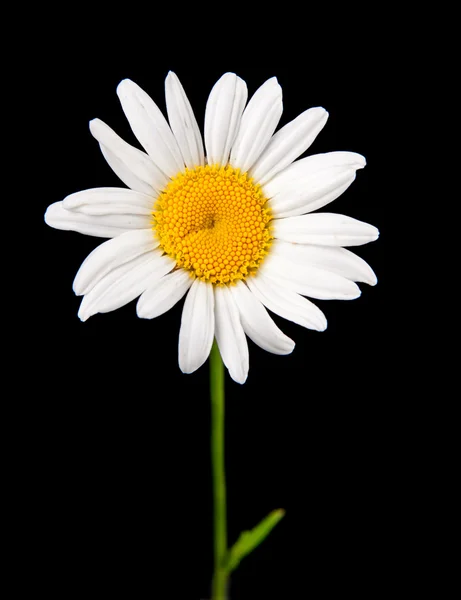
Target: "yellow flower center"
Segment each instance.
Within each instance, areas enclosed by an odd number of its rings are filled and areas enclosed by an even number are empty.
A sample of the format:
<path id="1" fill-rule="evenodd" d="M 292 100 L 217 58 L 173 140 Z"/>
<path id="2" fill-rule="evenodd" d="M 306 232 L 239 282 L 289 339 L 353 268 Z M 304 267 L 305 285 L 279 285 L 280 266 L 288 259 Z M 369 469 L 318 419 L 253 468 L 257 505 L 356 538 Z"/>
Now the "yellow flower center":
<path id="1" fill-rule="evenodd" d="M 175 260 L 178 266 L 187 270 L 194 276 L 213 284 L 228 284 L 245 278 L 257 270 L 267 253 L 272 241 L 269 225 L 271 214 L 261 190 L 247 175 L 230 166 L 208 165 L 185 171 L 175 176 L 161 193 L 154 206 L 154 228 L 164 252 Z"/>

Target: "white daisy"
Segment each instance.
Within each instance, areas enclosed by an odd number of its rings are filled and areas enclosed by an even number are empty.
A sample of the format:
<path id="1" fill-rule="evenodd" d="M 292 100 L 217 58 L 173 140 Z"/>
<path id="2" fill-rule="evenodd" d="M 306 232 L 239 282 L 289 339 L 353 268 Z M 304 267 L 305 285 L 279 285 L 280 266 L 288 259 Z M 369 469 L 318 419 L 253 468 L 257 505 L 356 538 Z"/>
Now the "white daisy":
<path id="1" fill-rule="evenodd" d="M 355 282 L 376 283 L 376 277 L 366 262 L 342 246 L 357 246 L 377 239 L 379 232 L 374 226 L 337 213 L 311 213 L 336 199 L 355 180 L 356 170 L 366 166 L 363 156 L 350 152 L 332 152 L 295 160 L 310 146 L 327 121 L 328 114 L 322 107 L 308 109 L 274 134 L 282 113 L 282 90 L 275 77 L 265 82 L 247 103 L 247 84 L 233 73 L 225 73 L 212 89 L 206 106 L 203 144 L 198 124 L 183 88 L 176 75 L 170 71 L 165 81 L 168 122 L 152 99 L 131 80 L 123 80 L 116 89 L 130 126 L 147 154 L 127 144 L 106 124 L 95 118 L 89 126 L 111 168 L 129 188 L 95 188 L 73 194 L 48 207 L 44 220 L 53 227 L 111 239 L 101 244 L 85 259 L 72 285 L 76 294 L 84 296 L 78 314 L 83 322 L 96 313 L 111 312 L 138 297 L 137 316 L 152 319 L 171 309 L 186 293 L 179 337 L 179 366 L 184 373 L 194 372 L 207 360 L 214 338 L 231 377 L 240 384 L 246 380 L 249 367 L 247 336 L 263 349 L 276 354 L 291 354 L 295 344 L 276 325 L 265 309 L 310 329 L 324 331 L 327 321 L 319 308 L 304 296 L 320 299 L 354 299 L 361 294 Z"/>

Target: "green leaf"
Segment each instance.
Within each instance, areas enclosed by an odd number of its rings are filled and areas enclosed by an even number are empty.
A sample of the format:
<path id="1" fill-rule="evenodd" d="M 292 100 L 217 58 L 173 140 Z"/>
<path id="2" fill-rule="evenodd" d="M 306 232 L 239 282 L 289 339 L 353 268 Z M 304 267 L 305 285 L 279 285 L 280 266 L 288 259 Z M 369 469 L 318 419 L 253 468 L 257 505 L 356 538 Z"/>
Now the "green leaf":
<path id="1" fill-rule="evenodd" d="M 284 509 L 277 509 L 272 512 L 250 531 L 243 531 L 233 546 L 229 549 L 224 567 L 229 573 L 236 569 L 242 559 L 256 548 L 268 535 L 278 522 L 282 519 L 285 514 Z"/>

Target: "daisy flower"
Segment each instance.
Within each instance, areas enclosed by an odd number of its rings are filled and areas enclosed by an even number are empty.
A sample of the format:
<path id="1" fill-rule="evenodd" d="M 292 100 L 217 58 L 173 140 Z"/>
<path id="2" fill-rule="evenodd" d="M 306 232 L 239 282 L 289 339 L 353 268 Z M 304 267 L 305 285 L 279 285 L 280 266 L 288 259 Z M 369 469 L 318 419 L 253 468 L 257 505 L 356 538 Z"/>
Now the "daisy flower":
<path id="1" fill-rule="evenodd" d="M 97 247 L 82 264 L 72 285 L 76 294 L 83 296 L 78 315 L 83 322 L 96 313 L 111 312 L 138 297 L 137 315 L 150 320 L 168 311 L 185 295 L 179 338 L 179 368 L 187 374 L 196 371 L 208 358 L 214 338 L 231 377 L 240 384 L 246 380 L 250 363 L 246 335 L 263 349 L 276 354 L 291 354 L 295 343 L 277 327 L 267 310 L 309 329 L 323 331 L 327 324 L 324 314 L 310 299 L 354 299 L 361 294 L 355 281 L 374 285 L 377 279 L 367 262 L 343 247 L 363 244 L 377 239 L 379 232 L 374 226 L 344 215 L 314 212 L 336 199 L 354 181 L 357 170 L 366 166 L 364 157 L 354 152 L 329 152 L 295 160 L 307 150 L 327 122 L 328 114 L 322 107 L 310 108 L 275 132 L 282 114 L 282 90 L 275 76 L 264 83 L 247 102 L 247 84 L 234 73 L 225 73 L 211 90 L 205 110 L 204 141 L 182 84 L 171 71 L 165 81 L 167 120 L 149 95 L 131 80 L 123 80 L 116 89 L 124 112 L 144 152 L 128 144 L 98 118 L 90 122 L 90 129 L 110 167 L 128 188 L 97 188 L 74 193 L 48 207 L 44 220 L 52 227 L 110 239 Z"/>

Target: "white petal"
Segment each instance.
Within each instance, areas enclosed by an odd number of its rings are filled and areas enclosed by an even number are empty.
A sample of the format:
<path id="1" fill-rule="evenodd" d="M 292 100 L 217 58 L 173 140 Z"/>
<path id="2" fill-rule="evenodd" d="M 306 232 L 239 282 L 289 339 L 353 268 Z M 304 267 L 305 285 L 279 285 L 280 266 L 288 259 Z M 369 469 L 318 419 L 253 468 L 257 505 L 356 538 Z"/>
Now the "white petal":
<path id="1" fill-rule="evenodd" d="M 225 73 L 218 81 L 211 90 L 206 106 L 204 131 L 205 135 L 205 142 L 208 164 L 218 164 L 223 165 L 227 164 L 229 154 L 238 131 L 242 114 L 247 98 L 247 87 L 245 82 L 233 73 Z"/>
<path id="2" fill-rule="evenodd" d="M 285 355 L 290 353 L 294 350 L 295 343 L 282 332 L 276 325 L 262 304 L 243 282 L 238 282 L 237 284 L 229 287 L 231 293 L 239 310 L 241 323 L 246 334 L 252 341 L 260 347 L 269 352 L 280 355 Z"/>
<path id="3" fill-rule="evenodd" d="M 333 272 L 324 270 L 312 265 L 296 263 L 289 259 L 271 253 L 267 258 L 260 269 L 261 273 L 274 280 L 282 286 L 290 289 L 300 294 L 313 298 L 325 300 L 332 299 L 340 299 L 345 300 L 354 299 L 360 296 L 361 292 L 358 286 L 352 281 Z"/>
<path id="4" fill-rule="evenodd" d="M 277 217 L 295 216 L 316 210 L 334 200 L 344 192 L 355 179 L 356 169 L 365 167 L 365 159 L 360 155 L 347 152 L 333 152 L 327 154 L 315 155 L 295 162 L 272 179 L 264 187 L 264 195 L 270 199 L 270 206 Z"/>
<path id="5" fill-rule="evenodd" d="M 131 190 L 119 188 L 95 188 L 74 193 L 66 197 L 63 201 L 63 207 L 67 210 L 72 210 L 90 215 L 125 214 L 134 214 L 152 216 L 152 213 L 154 201 L 152 197 L 145 194 Z"/>
<path id="6" fill-rule="evenodd" d="M 158 247 L 159 243 L 151 229 L 134 231 L 123 234 L 100 245 L 91 252 L 82 264 L 73 282 L 73 290 L 78 295 L 86 294 L 106 275 L 123 264 L 128 262 Z"/>
<path id="7" fill-rule="evenodd" d="M 129 231 L 149 228 L 151 225 L 151 217 L 146 215 L 126 214 L 117 214 L 91 215 L 75 210 L 68 210 L 63 207 L 63 202 L 57 202 L 49 206 L 45 214 L 45 222 L 50 226 L 58 229 L 74 231 L 87 235 L 106 238 L 110 238 L 118 236 Z"/>
<path id="8" fill-rule="evenodd" d="M 303 244 L 295 244 L 279 240 L 275 240 L 271 249 L 272 254 L 288 259 L 295 265 L 312 265 L 335 273 L 353 281 L 363 282 L 373 286 L 378 282 L 375 274 L 369 265 L 360 257 L 344 248 L 331 246 L 323 246 Z"/>
<path id="9" fill-rule="evenodd" d="M 312 155 L 296 161 L 280 172 L 263 186 L 264 193 L 266 197 L 271 198 L 280 193 L 283 193 L 286 188 L 294 185 L 298 182 L 317 175 L 333 168 L 342 168 L 353 171 L 362 168 L 366 165 L 366 160 L 362 155 L 352 152 L 337 151 L 333 152 Z"/>
<path id="10" fill-rule="evenodd" d="M 327 111 L 320 107 L 316 107 L 307 110 L 282 128 L 273 136 L 267 147 L 250 172 L 255 181 L 262 185 L 267 182 L 278 173 L 289 165 L 308 148 L 313 142 L 326 123 L 328 116 Z"/>
<path id="11" fill-rule="evenodd" d="M 192 169 L 199 165 L 204 165 L 204 153 L 202 137 L 190 103 L 178 78 L 174 73 L 170 71 L 165 82 L 166 104 L 169 122 L 182 154 L 185 163 L 188 168 Z"/>
<path id="12" fill-rule="evenodd" d="M 291 242 L 303 244 L 312 244 L 338 246 L 349 246 L 362 245 L 375 240 L 379 237 L 379 232 L 376 227 L 344 215 L 329 213 L 317 213 L 313 214 L 277 219 L 273 219 L 272 224 L 275 238 Z"/>
<path id="13" fill-rule="evenodd" d="M 217 286 L 214 288 L 215 306 L 215 335 L 217 343 L 224 365 L 228 368 L 231 378 L 238 383 L 243 384 L 247 379 L 249 367 L 249 356 L 247 340 L 240 319 L 239 311 L 230 291 L 227 286 Z"/>
<path id="14" fill-rule="evenodd" d="M 283 112 L 282 95 L 282 90 L 275 77 L 265 82 L 253 95 L 243 113 L 239 130 L 232 149 L 229 163 L 236 168 L 240 168 L 242 172 L 248 171 L 259 157 L 269 142 Z"/>
<path id="15" fill-rule="evenodd" d="M 105 275 L 83 298 L 78 315 L 81 320 L 85 321 L 94 314 L 109 312 L 121 307 L 133 300 L 174 268 L 175 262 L 159 250 L 154 250 L 145 254 L 140 255 L 128 262 L 122 264 Z"/>
<path id="16" fill-rule="evenodd" d="M 263 275 L 258 271 L 257 275 L 253 277 L 249 277 L 246 281 L 249 288 L 266 307 L 273 312 L 284 318 L 307 328 L 322 331 L 326 329 L 327 323 L 325 316 L 320 309 L 307 299 L 289 289 L 285 289 Z"/>
<path id="17" fill-rule="evenodd" d="M 99 119 L 95 119 L 90 122 L 90 131 L 100 145 L 101 150 L 108 163 L 120 179 L 131 189 L 156 197 L 161 190 L 166 186 L 168 179 L 152 161 L 147 154 L 128 144 L 121 138 L 107 125 Z"/>
<path id="18" fill-rule="evenodd" d="M 155 164 L 168 176 L 172 177 L 184 169 L 184 162 L 177 142 L 165 118 L 153 100 L 136 84 L 130 80 L 125 79 L 118 85 L 117 92 L 126 116 L 134 133 L 138 140 L 145 149 Z"/>
<path id="19" fill-rule="evenodd" d="M 163 314 L 172 308 L 186 293 L 194 281 L 187 271 L 180 269 L 166 275 L 153 286 L 146 290 L 139 299 L 137 305 L 137 315 L 141 318 L 153 319 Z"/>
<path id="20" fill-rule="evenodd" d="M 213 286 L 196 279 L 193 283 L 186 297 L 183 307 L 179 337 L 179 366 L 182 372 L 191 373 L 198 369 L 208 358 L 213 341 L 215 329 Z"/>
<path id="21" fill-rule="evenodd" d="M 322 180 L 300 185 L 300 187 L 295 189 L 287 189 L 286 192 L 275 197 L 268 202 L 274 216 L 278 218 L 282 218 L 301 215 L 312 212 L 321 208 L 330 203 L 340 196 L 351 184 L 355 179 L 355 173 L 351 174 L 342 172 L 334 175 L 331 181 Z"/>

